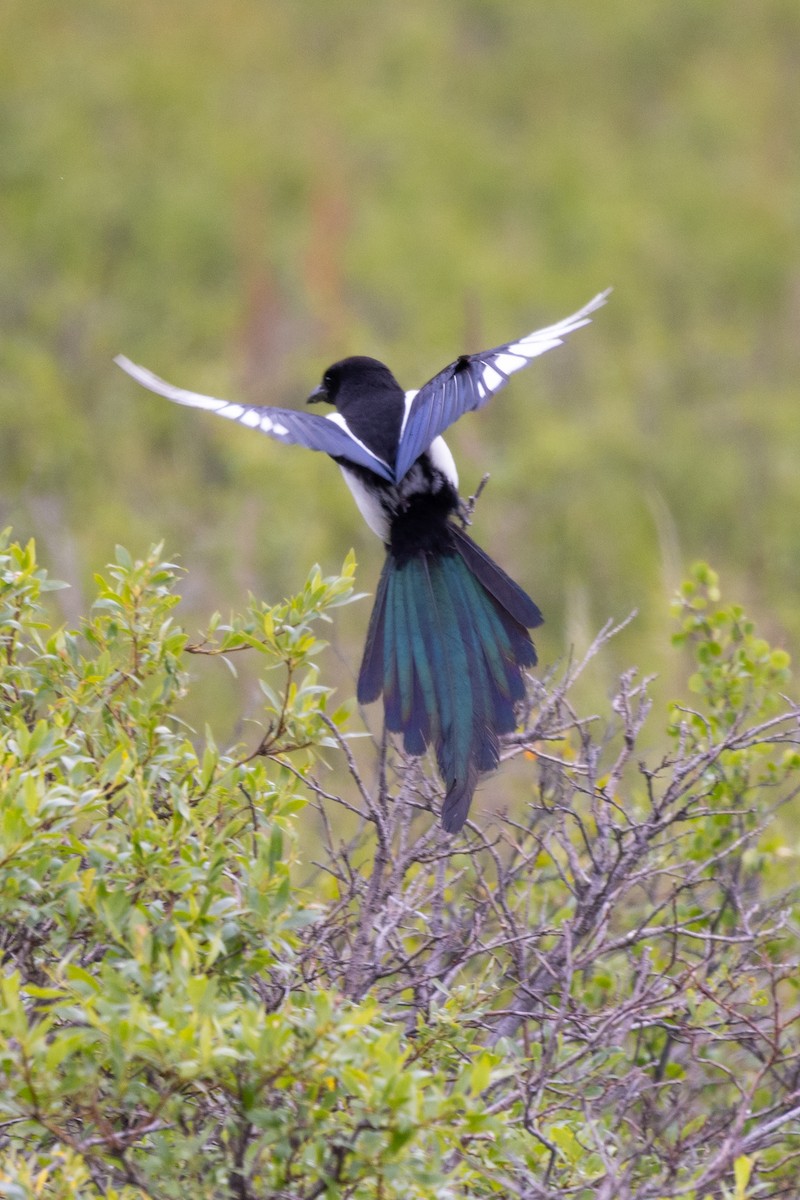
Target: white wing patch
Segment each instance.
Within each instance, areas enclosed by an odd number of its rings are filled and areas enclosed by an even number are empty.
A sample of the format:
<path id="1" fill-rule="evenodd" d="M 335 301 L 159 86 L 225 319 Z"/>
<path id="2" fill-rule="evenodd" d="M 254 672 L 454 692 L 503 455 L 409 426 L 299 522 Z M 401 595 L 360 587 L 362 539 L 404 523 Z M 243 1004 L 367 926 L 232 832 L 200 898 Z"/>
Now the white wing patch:
<path id="1" fill-rule="evenodd" d="M 289 431 L 285 426 L 268 416 L 262 416 L 260 423 L 260 427 L 263 432 L 274 434 L 279 437 L 288 435 Z M 223 411 L 219 415 L 227 415 Z"/>
<path id="2" fill-rule="evenodd" d="M 502 385 L 504 381 L 503 376 L 496 371 L 492 365 L 486 365 L 484 369 L 482 378 L 483 382 L 488 389 L 492 390 Z"/>
<path id="3" fill-rule="evenodd" d="M 505 375 L 509 375 L 527 365 L 528 359 L 524 357 L 506 352 L 497 355 L 494 359 L 495 366 Z"/>

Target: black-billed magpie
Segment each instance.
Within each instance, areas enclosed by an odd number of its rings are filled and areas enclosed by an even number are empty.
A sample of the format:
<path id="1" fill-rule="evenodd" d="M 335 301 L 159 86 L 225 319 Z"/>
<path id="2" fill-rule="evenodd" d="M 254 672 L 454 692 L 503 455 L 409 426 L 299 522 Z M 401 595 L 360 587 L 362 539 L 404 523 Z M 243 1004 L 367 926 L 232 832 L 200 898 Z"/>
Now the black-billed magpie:
<path id="1" fill-rule="evenodd" d="M 456 524 L 460 508 L 456 466 L 441 434 L 464 413 L 484 406 L 512 374 L 586 324 L 609 295 L 606 290 L 564 321 L 482 353 L 461 356 L 417 391 L 404 392 L 386 365 L 370 357 L 348 357 L 330 366 L 307 401 L 333 404 L 336 410 L 324 417 L 308 412 L 233 403 L 175 387 L 121 355 L 114 361 L 143 386 L 177 403 L 207 409 L 282 441 L 327 453 L 337 462 L 366 522 L 385 544 L 387 554 L 370 620 L 356 694 L 361 704 L 384 698 L 386 728 L 402 734 L 406 752 L 421 756 L 432 743 L 446 791 L 442 812 L 442 827 L 452 834 L 463 827 L 480 774 L 499 764 L 499 735 L 515 730 L 515 710 L 525 693 L 524 670 L 538 661 L 529 632 L 544 620 L 535 602 Z"/>

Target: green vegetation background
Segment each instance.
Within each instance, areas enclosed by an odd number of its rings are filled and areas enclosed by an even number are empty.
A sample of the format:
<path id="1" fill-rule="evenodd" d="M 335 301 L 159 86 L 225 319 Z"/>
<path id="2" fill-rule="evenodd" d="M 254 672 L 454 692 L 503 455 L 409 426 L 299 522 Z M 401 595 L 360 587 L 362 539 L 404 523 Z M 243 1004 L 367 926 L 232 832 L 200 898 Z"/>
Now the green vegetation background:
<path id="1" fill-rule="evenodd" d="M 485 413 L 462 422 L 451 437 L 467 494 L 488 469 L 493 479 L 479 506 L 475 534 L 532 593 L 548 617 L 538 639 L 544 663 L 582 647 L 605 619 L 641 612 L 607 659 L 608 680 L 631 661 L 660 672 L 668 689 L 669 596 L 693 558 L 709 559 L 770 639 L 791 646 L 800 631 L 799 503 L 800 224 L 800 9 L 795 0 L 610 0 L 559 4 L 534 0 L 373 1 L 229 0 L 225 3 L 6 0 L 0 19 L 0 523 L 38 540 L 41 560 L 75 588 L 57 595 L 69 620 L 85 612 L 86 584 L 120 541 L 140 555 L 157 539 L 188 569 L 183 623 L 241 606 L 247 589 L 273 601 L 298 588 L 315 560 L 329 573 L 355 545 L 361 589 L 373 588 L 382 556 L 329 462 L 197 413 L 185 412 L 138 390 L 110 361 L 120 350 L 185 387 L 264 403 L 299 404 L 331 360 L 356 351 L 387 359 L 405 386 L 416 386 L 464 349 L 479 349 L 565 315 L 608 284 L 615 294 L 592 326 L 534 366 Z M 336 625 L 343 695 L 350 691 L 368 610 L 362 602 Z M 216 663 L 211 704 L 234 729 L 243 689 Z"/>

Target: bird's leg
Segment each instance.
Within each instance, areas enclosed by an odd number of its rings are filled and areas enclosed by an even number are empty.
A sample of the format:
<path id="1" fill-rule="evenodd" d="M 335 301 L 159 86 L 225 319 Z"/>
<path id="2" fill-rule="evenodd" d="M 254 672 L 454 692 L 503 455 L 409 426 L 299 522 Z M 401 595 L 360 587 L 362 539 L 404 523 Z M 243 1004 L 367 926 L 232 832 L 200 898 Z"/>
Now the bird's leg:
<path id="1" fill-rule="evenodd" d="M 465 528 L 472 524 L 472 517 L 478 500 L 491 476 L 487 473 L 482 478 L 474 494 L 470 496 L 466 502 L 459 497 L 459 503 L 458 516 Z"/>

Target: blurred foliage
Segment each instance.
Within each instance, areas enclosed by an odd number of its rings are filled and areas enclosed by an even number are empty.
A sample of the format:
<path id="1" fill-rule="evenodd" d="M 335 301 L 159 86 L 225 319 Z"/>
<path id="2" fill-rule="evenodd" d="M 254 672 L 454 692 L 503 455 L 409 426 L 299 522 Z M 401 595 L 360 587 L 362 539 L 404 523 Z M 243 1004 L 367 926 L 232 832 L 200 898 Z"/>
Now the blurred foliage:
<path id="1" fill-rule="evenodd" d="M 634 660 L 668 673 L 665 597 L 695 556 L 713 560 L 774 641 L 799 634 L 798 455 L 800 94 L 796 85 L 800 14 L 796 0 L 606 1 L 455 0 L 447 5 L 275 0 L 118 5 L 92 0 L 64 8 L 48 0 L 7 0 L 0 15 L 0 314 L 0 521 L 39 537 L 58 573 L 80 587 L 62 598 L 66 617 L 77 617 L 92 568 L 119 540 L 140 547 L 160 538 L 190 566 L 187 614 L 233 609 L 246 591 L 291 592 L 314 559 L 331 567 L 354 541 L 369 588 L 381 556 L 330 463 L 143 395 L 111 365 L 120 350 L 186 387 L 270 403 L 300 403 L 331 359 L 362 351 L 387 359 L 405 385 L 414 387 L 463 350 L 483 348 L 566 314 L 609 283 L 616 292 L 593 326 L 529 370 L 487 412 L 462 422 L 452 436 L 466 494 L 488 469 L 494 479 L 479 509 L 476 534 L 532 593 L 548 618 L 539 640 L 545 663 L 584 645 L 606 617 L 641 611 L 608 663 L 608 687 L 618 665 Z M 366 617 L 362 609 L 341 624 L 345 660 L 353 670 Z M 242 709 L 242 694 L 220 690 L 219 715 Z"/>

